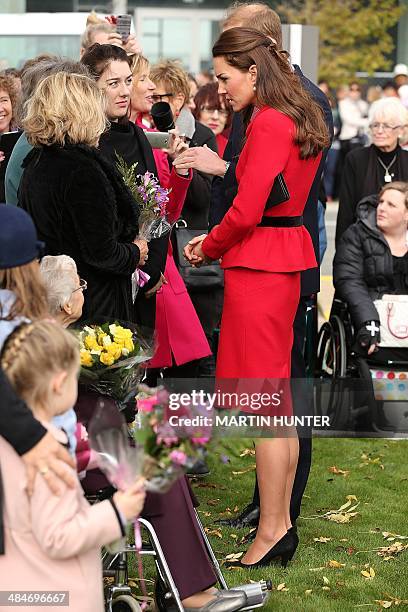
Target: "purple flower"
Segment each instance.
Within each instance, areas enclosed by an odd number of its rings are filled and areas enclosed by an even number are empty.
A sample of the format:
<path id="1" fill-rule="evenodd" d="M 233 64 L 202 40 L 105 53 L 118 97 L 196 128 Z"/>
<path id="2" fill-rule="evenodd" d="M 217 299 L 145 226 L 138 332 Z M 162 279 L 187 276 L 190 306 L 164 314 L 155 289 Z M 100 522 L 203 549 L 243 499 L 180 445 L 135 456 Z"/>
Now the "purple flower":
<path id="1" fill-rule="evenodd" d="M 173 450 L 169 455 L 169 459 L 174 463 L 182 466 L 186 465 L 187 460 L 187 456 L 183 451 L 177 450 Z"/>

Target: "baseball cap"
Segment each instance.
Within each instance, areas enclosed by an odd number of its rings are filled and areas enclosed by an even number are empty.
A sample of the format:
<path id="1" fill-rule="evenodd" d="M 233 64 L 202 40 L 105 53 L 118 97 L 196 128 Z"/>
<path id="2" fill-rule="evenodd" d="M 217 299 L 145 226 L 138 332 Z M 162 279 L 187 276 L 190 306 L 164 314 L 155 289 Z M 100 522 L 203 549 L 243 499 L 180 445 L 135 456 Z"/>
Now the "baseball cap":
<path id="1" fill-rule="evenodd" d="M 37 239 L 37 234 L 35 226 L 29 214 L 20 208 L 10 205 L 0 204 L 0 269 L 7 269 L 24 265 L 40 257 L 44 253 L 45 244 Z"/>
<path id="2" fill-rule="evenodd" d="M 399 75 L 403 75 L 408 76 L 408 68 L 406 64 L 400 63 L 395 65 L 393 72 L 394 77 L 398 76 Z"/>

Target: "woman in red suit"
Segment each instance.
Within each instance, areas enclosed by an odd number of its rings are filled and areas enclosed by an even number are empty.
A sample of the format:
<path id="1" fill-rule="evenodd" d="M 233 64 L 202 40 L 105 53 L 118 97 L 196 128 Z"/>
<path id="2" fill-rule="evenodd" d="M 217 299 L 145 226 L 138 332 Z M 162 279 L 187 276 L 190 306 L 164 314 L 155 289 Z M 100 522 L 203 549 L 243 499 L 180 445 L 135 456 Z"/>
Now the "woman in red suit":
<path id="1" fill-rule="evenodd" d="M 290 360 L 293 337 L 292 326 L 300 296 L 300 271 L 317 266 L 310 235 L 303 225 L 302 214 L 323 150 L 329 141 L 326 127 L 321 110 L 301 85 L 289 64 L 286 53 L 278 49 L 274 41 L 258 31 L 245 28 L 232 28 L 223 33 L 213 48 L 214 66 L 219 83 L 219 94 L 225 94 L 235 112 L 242 111 L 247 134 L 237 167 L 238 193 L 221 223 L 206 236 L 188 244 L 184 253 L 194 266 L 221 258 L 225 274 L 225 293 L 217 367 L 217 379 L 286 379 L 290 377 Z M 293 555 L 298 541 L 290 523 L 289 504 L 298 454 L 298 439 L 293 435 L 260 441 L 256 447 L 257 474 L 260 487 L 261 509 L 259 526 L 255 540 L 240 562 L 234 564 L 243 567 L 259 567 L 279 560 L 284 566 Z M 289 200 L 270 208 L 268 200 L 275 178 L 282 173 L 290 195 Z"/>

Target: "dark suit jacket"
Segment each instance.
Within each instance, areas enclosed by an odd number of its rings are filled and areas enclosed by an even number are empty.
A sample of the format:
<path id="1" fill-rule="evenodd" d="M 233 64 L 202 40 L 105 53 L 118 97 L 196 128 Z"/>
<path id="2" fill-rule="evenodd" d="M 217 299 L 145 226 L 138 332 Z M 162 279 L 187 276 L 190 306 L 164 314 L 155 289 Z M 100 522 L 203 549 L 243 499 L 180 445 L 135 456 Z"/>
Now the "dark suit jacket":
<path id="1" fill-rule="evenodd" d="M 235 171 L 242 145 L 244 135 L 241 115 L 237 112 L 234 116 L 230 137 L 224 153 L 224 159 L 232 162 L 223 180 L 217 176 L 212 182 L 211 202 L 209 218 L 209 229 L 219 223 L 230 206 L 236 191 L 236 182 Z M 318 227 L 317 204 L 322 173 L 327 152 L 324 152 L 309 194 L 303 214 L 305 226 L 311 235 L 316 255 L 316 259 L 319 260 L 319 244 Z M 331 138 L 333 137 L 333 123 L 331 109 L 327 97 L 317 86 L 304 76 L 299 67 L 295 66 L 295 71 L 298 75 L 304 87 L 322 108 Z M 318 291 L 320 287 L 319 276 L 319 267 L 301 272 L 301 295 L 309 295 Z"/>
<path id="2" fill-rule="evenodd" d="M 183 218 L 191 229 L 204 229 L 207 227 L 211 193 L 211 187 L 212 177 L 196 170 L 193 170 L 193 175 L 191 183 L 188 189 L 182 213 Z M 215 135 L 209 128 L 196 121 L 196 129 L 190 143 L 190 147 L 198 147 L 206 145 L 213 150 L 217 152 L 217 147 Z"/>

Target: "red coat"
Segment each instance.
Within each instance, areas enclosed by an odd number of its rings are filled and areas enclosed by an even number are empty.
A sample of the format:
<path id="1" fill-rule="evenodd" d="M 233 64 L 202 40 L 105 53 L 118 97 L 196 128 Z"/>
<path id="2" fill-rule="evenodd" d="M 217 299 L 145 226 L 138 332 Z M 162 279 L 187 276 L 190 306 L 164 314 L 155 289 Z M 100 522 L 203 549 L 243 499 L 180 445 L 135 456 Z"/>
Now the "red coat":
<path id="1" fill-rule="evenodd" d="M 156 324 L 155 329 L 157 341 L 157 348 L 154 356 L 148 367 L 156 368 L 182 364 L 211 355 L 211 350 L 185 285 L 174 262 L 171 244 L 169 241 L 169 249 L 164 273 L 167 283 L 161 287 L 156 296 Z M 154 154 L 159 177 L 162 186 L 171 188 L 167 209 L 169 222 L 173 223 L 180 217 L 187 191 L 191 181 L 191 174 L 186 178 L 179 176 L 174 170 L 170 173 L 166 155 L 160 150 L 155 149 Z"/>
<path id="2" fill-rule="evenodd" d="M 311 237 L 305 227 L 257 227 L 263 215 L 285 217 L 302 215 L 321 157 L 301 161 L 299 148 L 294 141 L 295 124 L 289 117 L 269 107 L 263 107 L 253 118 L 247 129 L 246 142 L 240 155 L 236 170 L 238 191 L 232 205 L 219 225 L 214 227 L 202 245 L 204 253 L 213 260 L 222 258 L 222 267 L 226 269 L 225 278 L 224 305 L 217 363 L 217 378 L 253 379 L 274 378 L 286 378 L 290 376 L 290 359 L 293 340 L 293 323 L 300 296 L 300 271 L 317 266 Z M 290 200 L 265 211 L 265 206 L 275 179 L 282 172 L 290 194 Z M 285 402 L 284 413 L 291 412 L 290 402 Z"/>
<path id="3" fill-rule="evenodd" d="M 263 107 L 248 126 L 246 143 L 240 155 L 236 170 L 238 193 L 220 225 L 215 227 L 203 242 L 203 252 L 213 260 L 222 257 L 222 268 L 240 267 L 275 272 L 289 272 L 300 271 L 317 266 L 311 236 L 304 226 L 288 228 L 261 228 L 257 227 L 264 213 L 264 208 L 276 176 L 282 172 L 290 194 L 290 200 L 274 207 L 265 212 L 266 216 L 298 216 L 302 213 L 322 155 L 306 160 L 299 159 L 299 147 L 294 143 L 293 136 L 295 127 L 293 121 L 285 115 L 269 107 Z"/>

